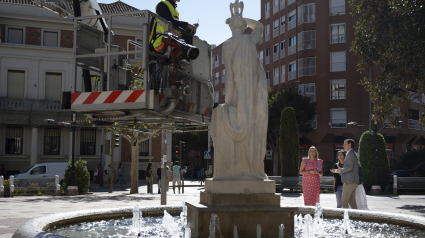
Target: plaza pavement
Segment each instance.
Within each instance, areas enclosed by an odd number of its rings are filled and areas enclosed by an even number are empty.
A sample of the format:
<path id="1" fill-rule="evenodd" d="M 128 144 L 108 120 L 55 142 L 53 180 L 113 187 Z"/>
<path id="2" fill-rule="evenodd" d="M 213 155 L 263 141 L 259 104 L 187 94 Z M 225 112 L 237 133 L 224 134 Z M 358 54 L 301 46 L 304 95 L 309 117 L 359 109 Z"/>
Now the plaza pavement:
<path id="1" fill-rule="evenodd" d="M 129 195 L 129 187 L 125 188 L 114 187 L 114 193 L 108 193 L 109 189 L 108 187 L 99 188 L 95 187 L 90 188 L 93 194 L 89 194 L 77 196 L 61 196 L 57 197 L 49 196 L 17 196 L 13 198 L 0 198 L 0 238 L 10 238 L 17 228 L 30 219 L 54 213 L 82 210 L 129 206 L 155 206 L 160 205 L 160 194 L 146 194 L 147 188 L 145 181 L 140 181 L 139 194 Z M 400 213 L 425 217 L 425 195 L 400 195 L 396 196 L 387 194 L 376 196 L 367 195 L 369 210 L 374 211 Z M 185 194 L 174 194 L 170 185 L 170 190 L 167 194 L 167 205 L 178 205 L 182 204 L 182 200 L 189 202 L 199 202 L 200 197 L 199 192 L 204 190 L 204 187 L 199 185 L 199 182 L 185 181 Z M 281 206 L 303 206 L 303 198 L 301 193 L 292 193 L 288 191 L 281 194 Z M 320 196 L 322 207 L 336 207 L 335 195 L 332 193 L 324 193 Z M 157 185 L 155 184 L 153 190 L 157 192 Z"/>

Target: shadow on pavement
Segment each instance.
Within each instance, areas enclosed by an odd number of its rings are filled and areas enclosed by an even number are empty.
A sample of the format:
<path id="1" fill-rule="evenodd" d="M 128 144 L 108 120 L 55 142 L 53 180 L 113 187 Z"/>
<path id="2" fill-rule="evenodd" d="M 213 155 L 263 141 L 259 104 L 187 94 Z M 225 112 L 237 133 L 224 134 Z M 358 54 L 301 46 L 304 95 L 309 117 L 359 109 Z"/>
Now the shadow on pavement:
<path id="1" fill-rule="evenodd" d="M 302 193 L 281 193 L 281 197 L 285 197 L 292 198 L 302 197 Z"/>
<path id="2" fill-rule="evenodd" d="M 425 206 L 415 205 L 403 205 L 405 206 L 398 207 L 396 208 L 408 210 L 421 213 L 425 213 Z"/>

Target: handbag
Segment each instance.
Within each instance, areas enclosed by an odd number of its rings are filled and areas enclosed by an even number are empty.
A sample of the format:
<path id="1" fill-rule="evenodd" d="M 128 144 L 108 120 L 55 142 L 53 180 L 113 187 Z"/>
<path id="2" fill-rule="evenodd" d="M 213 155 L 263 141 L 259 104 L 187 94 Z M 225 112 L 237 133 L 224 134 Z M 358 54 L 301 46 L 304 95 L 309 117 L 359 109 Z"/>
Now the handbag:
<path id="1" fill-rule="evenodd" d="M 149 171 L 146 170 L 145 173 L 145 177 L 151 177 L 151 173 L 150 175 Z"/>

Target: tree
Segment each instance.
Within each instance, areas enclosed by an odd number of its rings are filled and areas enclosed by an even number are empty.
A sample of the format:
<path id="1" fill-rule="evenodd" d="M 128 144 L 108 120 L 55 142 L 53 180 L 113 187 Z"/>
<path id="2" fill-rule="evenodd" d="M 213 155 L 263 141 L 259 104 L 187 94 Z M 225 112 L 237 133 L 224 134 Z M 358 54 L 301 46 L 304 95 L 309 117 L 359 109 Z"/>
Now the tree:
<path id="1" fill-rule="evenodd" d="M 372 185 L 376 185 L 375 182 L 375 150 L 374 135 L 371 131 L 367 131 L 362 134 L 360 139 L 359 146 L 359 159 L 360 163 L 363 168 L 364 176 L 364 186 L 366 190 L 371 190 Z M 387 158 L 386 145 L 384 138 L 379 132 L 377 136 L 378 164 L 378 185 L 380 185 L 382 189 L 385 189 L 390 177 L 389 159 Z"/>
<path id="2" fill-rule="evenodd" d="M 87 169 L 87 163 L 84 159 L 83 161 L 81 158 L 75 162 L 75 170 L 74 168 L 75 176 L 75 184 L 78 188 L 79 194 L 83 194 L 88 192 L 89 190 L 90 178 L 90 174 Z M 72 160 L 68 160 L 68 165 L 65 171 L 63 182 L 65 188 L 72 184 Z"/>
<path id="3" fill-rule="evenodd" d="M 423 0 L 413 0 L 409 1 L 401 0 L 386 1 L 382 0 L 375 1 L 369 0 L 349 0 L 352 10 L 351 14 L 358 19 L 355 25 L 355 39 L 352 43 L 351 49 L 359 58 L 357 67 L 362 72 L 366 72 L 375 67 L 383 72 L 375 79 L 364 78 L 361 83 L 370 94 L 373 105 L 373 119 L 382 122 L 388 119 L 390 125 L 396 125 L 400 116 L 405 114 L 402 110 L 405 103 L 425 92 L 425 7 Z M 402 113 L 400 115 L 392 113 L 394 109 L 400 109 Z M 421 124 L 425 124 L 425 117 L 421 116 Z"/>
<path id="4" fill-rule="evenodd" d="M 279 139 L 279 134 L 281 122 L 280 120 L 283 109 L 287 107 L 293 108 L 295 112 L 297 125 L 298 125 L 298 132 L 302 134 L 306 134 L 312 131 L 312 122 L 316 113 L 315 107 L 316 103 L 311 101 L 309 97 L 304 96 L 299 92 L 297 87 L 289 87 L 285 86 L 282 90 L 278 91 L 270 88 L 268 90 L 268 99 L 269 115 L 267 137 L 267 146 L 272 151 L 274 167 L 273 175 L 278 175 L 278 165 L 279 155 L 278 151 Z"/>
<path id="5" fill-rule="evenodd" d="M 297 121 L 295 111 L 293 108 L 288 107 L 283 110 L 281 114 L 280 133 L 280 149 L 281 171 L 281 176 L 298 176 L 299 172 L 299 143 Z"/>

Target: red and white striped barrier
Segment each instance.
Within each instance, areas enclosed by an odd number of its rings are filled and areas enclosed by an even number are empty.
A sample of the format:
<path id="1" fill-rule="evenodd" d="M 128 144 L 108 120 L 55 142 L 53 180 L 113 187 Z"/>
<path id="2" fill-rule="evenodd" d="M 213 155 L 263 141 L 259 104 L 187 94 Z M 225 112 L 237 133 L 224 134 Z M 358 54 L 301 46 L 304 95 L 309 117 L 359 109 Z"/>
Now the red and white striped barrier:
<path id="1" fill-rule="evenodd" d="M 146 108 L 146 95 L 145 90 L 127 90 L 125 91 L 114 91 L 98 92 L 76 93 L 72 93 L 71 98 L 71 110 L 96 110 L 131 109 L 137 109 Z"/>

